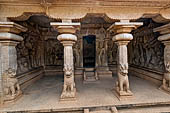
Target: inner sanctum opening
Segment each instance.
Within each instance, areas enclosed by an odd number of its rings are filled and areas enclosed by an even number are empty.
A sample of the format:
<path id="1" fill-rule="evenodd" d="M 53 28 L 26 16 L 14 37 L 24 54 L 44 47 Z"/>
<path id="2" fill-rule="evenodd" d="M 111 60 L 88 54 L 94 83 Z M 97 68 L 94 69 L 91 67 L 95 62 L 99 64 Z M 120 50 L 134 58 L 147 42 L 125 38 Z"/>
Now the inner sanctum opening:
<path id="1" fill-rule="evenodd" d="M 83 36 L 83 67 L 95 67 L 95 63 L 96 53 L 95 55 L 96 51 L 96 43 L 95 45 L 96 41 L 96 36 L 94 35 L 89 35 L 87 36 Z"/>

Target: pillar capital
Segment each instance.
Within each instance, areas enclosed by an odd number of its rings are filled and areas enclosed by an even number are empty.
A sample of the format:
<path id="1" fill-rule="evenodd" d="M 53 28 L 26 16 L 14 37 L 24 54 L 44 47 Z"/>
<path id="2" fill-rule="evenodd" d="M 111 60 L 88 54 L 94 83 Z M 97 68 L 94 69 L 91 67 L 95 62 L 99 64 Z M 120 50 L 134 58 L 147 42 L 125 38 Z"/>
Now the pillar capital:
<path id="1" fill-rule="evenodd" d="M 155 27 L 154 32 L 158 32 L 162 35 L 158 37 L 158 40 L 161 41 L 166 45 L 168 45 L 166 44 L 170 45 L 169 41 L 170 43 L 170 23 L 156 28 Z"/>
<path id="2" fill-rule="evenodd" d="M 125 42 L 127 42 L 126 46 L 127 45 L 129 41 L 133 39 L 133 35 L 129 33 L 120 33 L 122 34 L 118 34 L 114 36 L 113 36 L 112 40 L 115 42 L 119 42 L 123 41 L 124 43 L 121 44 L 125 44 Z"/>
<path id="3" fill-rule="evenodd" d="M 107 29 L 115 33 L 116 34 L 125 33 L 129 33 L 133 30 L 142 25 L 144 24 L 141 22 L 135 22 L 123 21 L 119 21 L 121 22 L 116 22 Z"/>
<path id="4" fill-rule="evenodd" d="M 28 29 L 20 25 L 13 22 L 0 22 L 0 32 L 10 33 L 19 34 L 21 32 L 26 32 L 27 30 Z"/>
<path id="5" fill-rule="evenodd" d="M 49 23 L 55 28 L 57 29 L 60 34 L 75 34 L 78 29 L 79 31 L 80 25 L 80 23 L 71 23 L 63 22 L 65 23 L 54 22 Z"/>
<path id="6" fill-rule="evenodd" d="M 60 42 L 61 40 L 61 43 L 65 44 L 67 40 L 68 44 L 69 42 L 73 43 L 71 42 L 76 42 L 77 40 L 77 39 L 76 35 L 70 34 L 60 34 L 60 36 L 59 34 L 57 38 Z"/>
<path id="7" fill-rule="evenodd" d="M 21 32 L 26 32 L 27 30 L 28 29 L 20 25 L 13 22 L 0 22 L 0 42 L 4 44 L 10 44 L 8 45 L 12 44 L 16 44 L 24 39 L 20 36 L 16 34 L 19 34 Z"/>

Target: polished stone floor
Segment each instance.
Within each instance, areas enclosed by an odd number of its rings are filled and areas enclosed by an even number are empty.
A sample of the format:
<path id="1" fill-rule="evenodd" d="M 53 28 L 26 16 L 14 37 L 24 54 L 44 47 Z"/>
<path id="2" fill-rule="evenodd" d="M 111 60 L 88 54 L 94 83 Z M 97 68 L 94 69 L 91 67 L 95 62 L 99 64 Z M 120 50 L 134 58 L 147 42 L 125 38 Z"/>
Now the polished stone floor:
<path id="1" fill-rule="evenodd" d="M 100 76 L 100 81 L 96 83 L 93 83 L 83 84 L 81 76 L 77 76 L 75 77 L 77 92 L 77 101 L 71 102 L 64 102 L 59 101 L 59 99 L 62 89 L 63 81 L 62 77 L 52 76 L 47 77 L 47 76 L 42 78 L 24 90 L 24 94 L 23 95 L 19 100 L 14 103 L 9 104 L 4 107 L 0 109 L 0 111 L 48 111 L 57 111 L 73 109 L 77 110 L 78 108 L 79 110 L 90 107 L 111 106 L 118 106 L 130 104 L 135 105 L 163 103 L 170 103 L 170 95 L 166 93 L 159 90 L 157 85 L 142 79 L 134 76 L 130 76 L 130 85 L 131 89 L 134 94 L 134 98 L 127 100 L 119 101 L 119 100 L 115 95 L 112 90 L 115 84 L 115 77 L 107 76 Z"/>

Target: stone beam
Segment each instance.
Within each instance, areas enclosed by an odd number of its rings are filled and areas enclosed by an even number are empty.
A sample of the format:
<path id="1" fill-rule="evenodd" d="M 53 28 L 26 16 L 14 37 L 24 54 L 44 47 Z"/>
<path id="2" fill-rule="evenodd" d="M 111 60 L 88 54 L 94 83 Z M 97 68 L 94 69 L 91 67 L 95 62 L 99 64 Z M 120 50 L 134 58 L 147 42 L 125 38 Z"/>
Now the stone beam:
<path id="1" fill-rule="evenodd" d="M 0 17 L 12 17 L 16 18 L 18 17 L 24 20 L 25 17 L 27 20 L 30 15 L 25 13 L 38 14 L 45 14 L 49 16 L 50 17 L 58 19 L 81 19 L 85 17 L 88 13 L 100 13 L 106 14 L 109 18 L 114 19 L 128 19 L 132 20 L 140 18 L 145 14 L 152 14 L 150 15 L 156 14 L 160 14 L 164 17 L 168 19 L 170 19 L 169 9 L 170 8 L 164 7 L 169 5 L 169 1 L 157 1 L 151 2 L 150 0 L 146 2 L 147 1 L 135 1 L 137 2 L 131 1 L 113 1 L 109 2 L 103 1 L 99 3 L 101 4 L 96 4 L 95 2 L 87 3 L 85 1 L 67 2 L 59 1 L 51 3 L 46 3 L 44 4 L 40 2 L 31 2 L 27 3 L 26 0 L 23 4 L 23 1 L 18 2 L 12 1 L 14 2 L 11 2 L 7 0 L 7 1 L 0 3 Z M 138 6 L 142 5 L 141 6 L 141 7 Z"/>

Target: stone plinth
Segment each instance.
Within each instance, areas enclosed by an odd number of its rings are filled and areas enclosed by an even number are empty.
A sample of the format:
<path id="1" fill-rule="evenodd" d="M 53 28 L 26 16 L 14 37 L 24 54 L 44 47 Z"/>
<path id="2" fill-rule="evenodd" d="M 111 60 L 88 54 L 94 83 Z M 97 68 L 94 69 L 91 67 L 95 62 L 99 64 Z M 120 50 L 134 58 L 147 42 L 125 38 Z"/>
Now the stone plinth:
<path id="1" fill-rule="evenodd" d="M 74 72 L 73 55 L 73 44 L 77 41 L 77 37 L 78 36 L 74 35 L 76 31 L 80 25 L 80 23 L 72 23 L 67 21 L 66 23 L 51 23 L 51 25 L 55 27 L 58 31 L 61 34 L 56 38 L 63 44 L 64 48 L 64 70 L 63 68 L 64 74 L 64 81 L 63 90 L 61 95 L 60 100 L 67 100 L 67 101 L 71 100 L 75 100 L 76 98 L 76 90 L 74 78 Z"/>
<path id="2" fill-rule="evenodd" d="M 132 23 L 127 20 L 122 20 L 121 22 L 117 22 L 111 26 L 108 30 L 114 31 L 114 32 L 116 35 L 112 37 L 113 42 L 115 42 L 116 43 L 118 47 L 117 62 L 118 63 L 117 67 L 117 71 L 118 79 L 116 83 L 116 87 L 115 90 L 117 97 L 121 100 L 128 97 L 131 97 L 133 94 L 130 89 L 129 85 L 128 72 L 128 61 L 127 54 L 128 56 L 127 50 L 127 46 L 128 44 L 133 38 L 132 34 L 130 34 L 131 31 L 141 25 L 143 24 L 141 23 Z"/>
<path id="3" fill-rule="evenodd" d="M 170 24 L 168 24 L 163 26 L 162 26 L 154 29 L 154 32 L 160 32 L 161 36 L 158 37 L 158 40 L 162 42 L 162 44 L 163 42 L 165 46 L 164 51 L 164 60 L 165 70 L 163 78 L 163 82 L 160 88 L 162 90 L 170 94 Z"/>
<path id="4" fill-rule="evenodd" d="M 4 99 L 1 101 L 11 101 L 16 99 L 21 93 L 17 93 L 17 91 L 13 92 L 11 88 L 10 90 L 10 87 L 17 87 L 18 92 L 21 92 L 19 87 L 18 83 L 17 79 L 14 76 L 16 75 L 17 65 L 17 57 L 16 48 L 15 48 L 18 43 L 24 39 L 20 36 L 15 34 L 17 34 L 21 32 L 25 32 L 27 29 L 19 25 L 14 23 L 15 22 L 0 22 L 0 76 L 0 82 L 1 90 L 0 88 L 1 96 Z M 4 91 L 7 90 L 8 90 L 8 92 Z M 12 70 L 11 72 L 8 70 Z M 13 75 L 12 77 L 9 75 Z M 8 83 L 11 82 L 12 84 Z"/>

